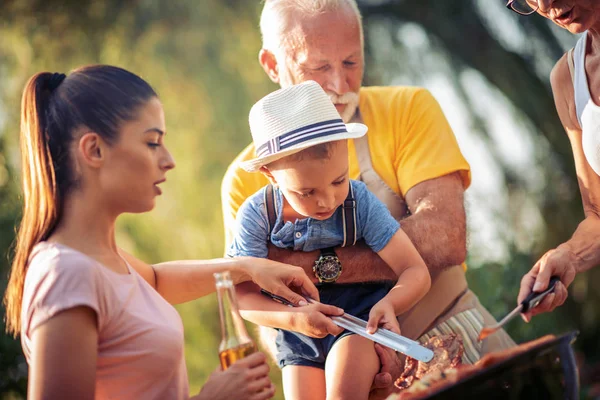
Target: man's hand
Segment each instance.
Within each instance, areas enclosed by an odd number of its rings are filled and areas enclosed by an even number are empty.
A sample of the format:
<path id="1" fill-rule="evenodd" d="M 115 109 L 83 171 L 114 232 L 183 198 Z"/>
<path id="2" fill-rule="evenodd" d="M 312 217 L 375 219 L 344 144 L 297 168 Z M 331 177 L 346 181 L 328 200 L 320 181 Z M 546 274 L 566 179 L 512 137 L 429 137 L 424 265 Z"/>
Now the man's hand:
<path id="1" fill-rule="evenodd" d="M 225 371 L 221 371 L 220 368 L 213 372 L 199 394 L 191 399 L 196 400 L 220 400 L 235 399 L 260 400 L 269 399 L 273 397 L 275 390 L 274 386 L 268 377 L 269 367 L 266 362 L 266 358 L 264 354 L 259 352 L 237 361 L 233 364 Z"/>
<path id="2" fill-rule="evenodd" d="M 308 277 L 302 268 L 266 259 L 249 257 L 239 257 L 240 261 L 243 261 L 246 270 L 253 281 L 260 287 L 276 295 L 283 297 L 296 305 L 305 306 L 307 303 L 300 293 L 318 301 L 319 297 L 318 290 Z"/>
<path id="3" fill-rule="evenodd" d="M 337 307 L 316 302 L 309 305 L 296 308 L 292 320 L 292 330 L 314 338 L 322 338 L 330 334 L 335 336 L 342 333 L 343 329 L 336 325 L 329 316 L 341 315 L 345 312 Z"/>
<path id="4" fill-rule="evenodd" d="M 400 330 L 396 315 L 392 304 L 384 298 L 373 306 L 369 314 L 369 318 L 366 329 L 367 333 L 374 334 L 378 328 L 382 328 L 387 329 L 400 335 Z"/>
<path id="5" fill-rule="evenodd" d="M 541 257 L 530 271 L 522 279 L 517 302 L 520 303 L 533 291 L 538 292 L 544 291 L 548 287 L 551 276 L 558 276 L 561 281 L 556 284 L 553 292 L 547 295 L 543 301 L 533 309 L 522 315 L 523 319 L 528 323 L 532 316 L 542 313 L 551 311 L 563 304 L 568 296 L 567 288 L 575 278 L 576 270 L 575 266 L 578 261 L 573 253 L 564 247 L 559 246 L 558 248 L 550 250 Z"/>
<path id="6" fill-rule="evenodd" d="M 401 374 L 403 369 L 397 356 L 393 350 L 376 343 L 375 345 L 375 349 L 380 359 L 381 365 L 380 372 L 375 377 L 371 389 L 369 400 L 381 400 L 387 398 L 390 394 L 399 391 L 394 385 L 395 380 L 398 379 Z"/>

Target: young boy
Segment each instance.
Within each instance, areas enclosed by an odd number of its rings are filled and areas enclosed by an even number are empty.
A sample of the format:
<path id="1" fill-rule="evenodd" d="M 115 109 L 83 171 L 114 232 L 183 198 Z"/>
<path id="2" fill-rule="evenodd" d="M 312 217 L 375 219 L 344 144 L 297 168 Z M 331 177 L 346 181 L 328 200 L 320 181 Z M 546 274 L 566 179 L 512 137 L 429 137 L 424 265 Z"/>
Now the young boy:
<path id="1" fill-rule="evenodd" d="M 328 96 L 316 82 L 308 82 L 278 90 L 268 95 L 253 106 L 249 119 L 257 156 L 241 165 L 248 171 L 261 171 L 273 183 L 247 199 L 238 212 L 235 238 L 228 252 L 229 256 L 267 257 L 269 242 L 278 247 L 304 251 L 322 250 L 322 256 L 314 268 L 322 303 L 334 305 L 357 317 L 368 319 L 368 330 L 372 333 L 381 327 L 400 333 L 396 317 L 408 310 L 422 298 L 430 288 L 430 278 L 426 265 L 409 239 L 384 205 L 360 181 L 349 181 L 347 139 L 362 137 L 368 129 L 362 124 L 344 124 Z M 253 295 L 240 298 L 243 317 L 255 323 L 278 328 L 277 345 L 279 365 L 282 369 L 285 399 L 367 399 L 372 381 L 380 366 L 372 341 L 346 331 L 336 337 L 328 334 L 323 324 L 325 307 L 321 304 L 312 304 L 290 310 L 263 296 Z M 335 283 L 344 272 L 332 248 L 352 244 L 361 239 L 386 262 L 399 278 L 396 282 Z"/>

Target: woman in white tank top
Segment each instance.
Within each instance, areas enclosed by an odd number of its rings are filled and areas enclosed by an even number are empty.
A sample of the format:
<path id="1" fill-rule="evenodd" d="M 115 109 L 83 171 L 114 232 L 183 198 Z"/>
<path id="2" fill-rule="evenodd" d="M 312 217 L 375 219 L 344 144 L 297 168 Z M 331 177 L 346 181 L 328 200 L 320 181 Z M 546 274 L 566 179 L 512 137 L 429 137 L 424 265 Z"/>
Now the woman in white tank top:
<path id="1" fill-rule="evenodd" d="M 580 224 L 570 240 L 547 252 L 522 279 L 518 302 L 522 301 L 531 291 L 541 291 L 547 288 L 551 276 L 558 276 L 561 281 L 556 287 L 554 294 L 549 295 L 539 306 L 524 316 L 528 322 L 533 315 L 552 310 L 563 304 L 568 295 L 567 288 L 573 281 L 577 273 L 585 271 L 600 263 L 600 0 L 511 0 L 506 5 L 515 12 L 525 15 L 537 13 L 549 19 L 562 28 L 574 34 L 582 34 L 576 46 L 558 61 L 551 74 L 551 83 L 557 111 L 571 143 L 586 217 Z"/>

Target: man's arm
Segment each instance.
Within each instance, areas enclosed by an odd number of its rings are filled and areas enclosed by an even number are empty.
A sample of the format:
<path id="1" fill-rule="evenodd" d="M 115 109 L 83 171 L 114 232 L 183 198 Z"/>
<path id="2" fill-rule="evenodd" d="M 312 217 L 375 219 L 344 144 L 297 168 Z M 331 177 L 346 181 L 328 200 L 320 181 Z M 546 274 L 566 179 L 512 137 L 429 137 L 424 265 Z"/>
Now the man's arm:
<path id="1" fill-rule="evenodd" d="M 458 172 L 419 183 L 409 190 L 406 195 L 407 204 L 412 214 L 401 221 L 402 228 L 414 244 L 430 271 L 439 271 L 447 267 L 462 263 L 466 257 L 466 217 L 463 203 L 464 191 L 462 180 Z M 373 280 L 396 280 L 397 278 L 387 264 L 375 253 L 370 250 L 363 242 L 355 246 L 335 249 L 344 268 L 339 282 L 349 282 L 362 281 L 366 275 Z M 319 255 L 318 251 L 308 253 L 296 252 L 269 246 L 269 258 L 275 260 L 303 267 L 311 279 L 316 280 L 312 271 L 312 266 Z"/>
<path id="2" fill-rule="evenodd" d="M 412 241 L 431 272 L 439 271 L 450 266 L 461 264 L 466 259 L 466 216 L 464 206 L 464 190 L 462 180 L 458 172 L 422 182 L 409 189 L 406 195 L 406 201 L 412 215 L 402 220 L 402 228 Z"/>
<path id="3" fill-rule="evenodd" d="M 374 252 L 362 241 L 353 246 L 342 248 L 336 248 L 335 250 L 343 267 L 343 271 L 337 282 L 342 283 L 360 282 L 365 280 L 365 276 L 374 281 L 385 280 L 389 280 L 396 281 L 398 278 L 391 268 Z M 302 252 L 279 248 L 273 245 L 269 245 L 269 259 L 278 261 L 285 260 L 293 265 L 302 267 L 311 280 L 316 283 L 318 281 L 312 269 L 315 262 L 320 256 L 320 251 Z"/>

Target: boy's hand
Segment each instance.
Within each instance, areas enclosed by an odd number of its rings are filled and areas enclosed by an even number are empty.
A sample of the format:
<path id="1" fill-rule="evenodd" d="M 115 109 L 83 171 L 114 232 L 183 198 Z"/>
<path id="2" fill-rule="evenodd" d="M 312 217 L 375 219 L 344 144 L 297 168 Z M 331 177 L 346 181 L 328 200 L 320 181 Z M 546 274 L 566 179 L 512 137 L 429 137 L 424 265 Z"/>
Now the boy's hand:
<path id="1" fill-rule="evenodd" d="M 369 319 L 367 325 L 367 333 L 374 334 L 379 327 L 384 328 L 394 332 L 400 335 L 400 330 L 394 308 L 391 303 L 384 298 L 377 303 L 372 308 L 369 314 Z"/>
<path id="2" fill-rule="evenodd" d="M 341 333 L 343 329 L 335 324 L 328 316 L 342 315 L 344 311 L 337 307 L 316 302 L 306 306 L 295 308 L 292 318 L 292 330 L 314 338 L 322 338 L 330 334 L 335 336 Z"/>

